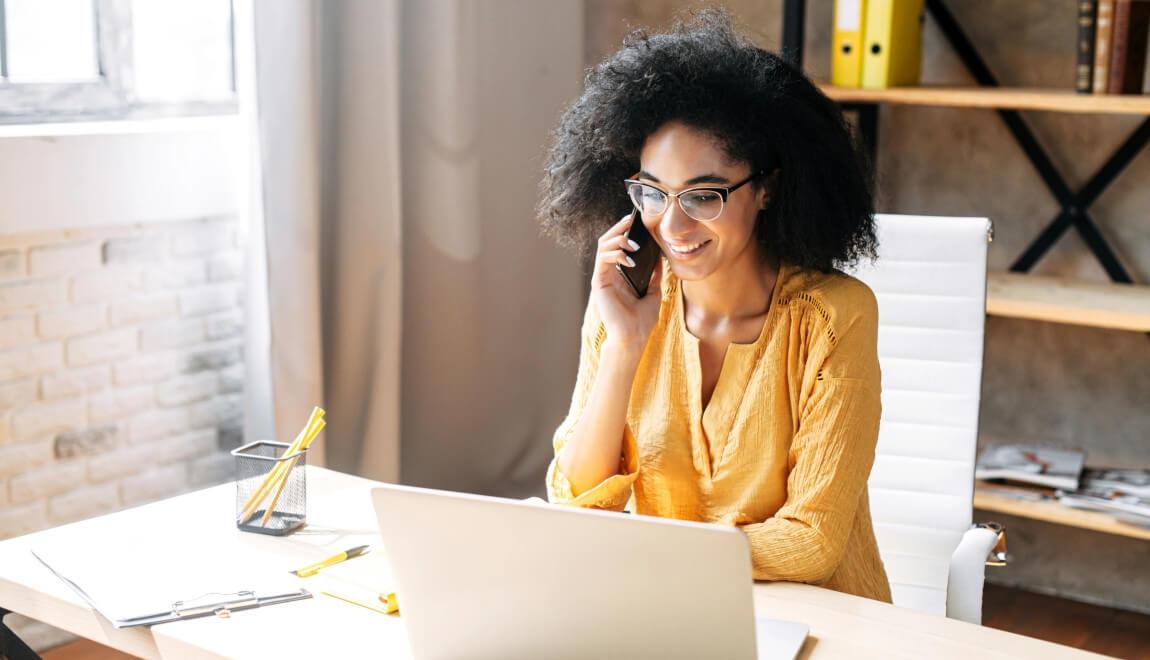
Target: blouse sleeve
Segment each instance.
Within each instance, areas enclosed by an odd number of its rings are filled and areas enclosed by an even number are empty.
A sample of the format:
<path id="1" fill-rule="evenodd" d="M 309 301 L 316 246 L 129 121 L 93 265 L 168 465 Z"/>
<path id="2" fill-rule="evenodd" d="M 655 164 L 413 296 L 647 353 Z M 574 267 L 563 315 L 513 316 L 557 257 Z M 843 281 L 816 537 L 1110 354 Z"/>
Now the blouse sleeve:
<path id="1" fill-rule="evenodd" d="M 787 499 L 774 516 L 765 521 L 742 526 L 750 542 L 754 579 L 822 583 L 834 574 L 844 554 L 874 460 L 881 408 L 881 378 L 877 356 L 877 309 L 870 308 L 852 322 L 846 332 L 839 336 L 813 377 L 813 385 L 803 405 L 798 429 L 792 440 L 788 458 Z"/>
<path id="2" fill-rule="evenodd" d="M 624 425 L 623 440 L 618 472 L 591 488 L 581 493 L 575 493 L 569 481 L 560 468 L 558 460 L 559 453 L 571 438 L 588 400 L 598 367 L 601 346 L 606 336 L 605 328 L 598 316 L 593 303 L 588 302 L 581 333 L 582 339 L 576 383 L 569 412 L 553 436 L 554 456 L 547 472 L 548 499 L 554 503 L 619 511 L 623 510 L 631 496 L 632 486 L 638 475 L 638 455 L 636 442 L 629 425 Z"/>

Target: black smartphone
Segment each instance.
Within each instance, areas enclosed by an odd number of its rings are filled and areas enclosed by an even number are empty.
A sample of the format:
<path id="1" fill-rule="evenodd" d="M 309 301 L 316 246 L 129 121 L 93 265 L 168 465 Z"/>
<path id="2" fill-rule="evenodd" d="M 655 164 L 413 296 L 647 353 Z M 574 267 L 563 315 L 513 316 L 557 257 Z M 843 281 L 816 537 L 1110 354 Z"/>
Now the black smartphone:
<path id="1" fill-rule="evenodd" d="M 638 298 L 643 298 L 646 294 L 655 267 L 661 255 L 657 244 L 642 221 L 641 215 L 637 209 L 632 212 L 632 222 L 626 234 L 628 238 L 639 245 L 639 249 L 633 252 L 627 252 L 635 264 L 634 268 L 621 264 L 615 264 L 618 270 Z"/>

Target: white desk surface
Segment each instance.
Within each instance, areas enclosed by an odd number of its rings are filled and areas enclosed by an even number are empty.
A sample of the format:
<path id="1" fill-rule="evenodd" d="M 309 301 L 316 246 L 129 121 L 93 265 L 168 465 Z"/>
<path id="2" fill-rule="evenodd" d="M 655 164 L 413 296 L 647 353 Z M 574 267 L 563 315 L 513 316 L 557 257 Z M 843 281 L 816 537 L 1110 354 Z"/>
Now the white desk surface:
<path id="1" fill-rule="evenodd" d="M 322 588 L 362 587 L 373 593 L 385 589 L 389 580 L 385 558 L 380 551 L 332 567 L 315 577 L 298 580 L 317 595 L 311 599 L 235 613 L 229 620 L 210 617 L 143 628 L 116 630 L 30 555 L 29 548 L 71 544 L 81 553 L 85 543 L 117 543 L 129 548 L 134 540 L 146 537 L 184 538 L 211 553 L 257 560 L 270 569 L 287 571 L 354 545 L 379 542 L 369 491 L 374 481 L 308 466 L 309 528 L 288 537 L 279 538 L 239 532 L 234 528 L 234 485 L 230 483 L 128 510 L 0 542 L 0 606 L 138 656 L 153 658 L 269 657 L 409 657 L 401 618 L 370 611 L 317 593 Z M 753 586 L 756 615 L 805 622 L 812 630 L 800 658 L 906 657 L 911 658 L 1063 658 L 1092 656 L 1075 649 L 901 608 L 808 585 L 785 583 L 760 583 Z"/>

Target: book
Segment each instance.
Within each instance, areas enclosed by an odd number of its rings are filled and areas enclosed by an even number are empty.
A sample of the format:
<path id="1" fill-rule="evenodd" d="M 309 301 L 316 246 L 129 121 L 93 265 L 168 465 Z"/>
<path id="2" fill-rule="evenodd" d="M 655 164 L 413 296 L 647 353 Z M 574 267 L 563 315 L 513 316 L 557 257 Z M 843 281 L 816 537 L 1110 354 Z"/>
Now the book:
<path id="1" fill-rule="evenodd" d="M 1143 75 L 1145 70 L 1148 30 L 1150 32 L 1150 2 L 1143 0 L 1116 0 L 1112 31 L 1112 42 L 1107 92 L 1114 94 L 1139 94 L 1142 90 Z"/>
<path id="2" fill-rule="evenodd" d="M 832 38 L 831 83 L 837 86 L 857 88 L 861 84 L 863 43 L 865 0 L 835 0 L 834 13 L 834 26 Z"/>
<path id="3" fill-rule="evenodd" d="M 1001 479 L 1072 491 L 1079 489 L 1079 480 L 1084 466 L 1085 454 L 1082 450 L 1052 448 L 1047 446 L 1028 444 L 993 445 L 984 449 L 978 457 L 975 472 L 976 479 L 984 480 Z"/>
<path id="4" fill-rule="evenodd" d="M 1109 81 L 1109 67 L 1113 25 L 1113 17 L 1115 6 L 1115 0 L 1098 0 L 1097 12 L 1095 23 L 1095 56 L 1093 70 L 1092 92 L 1098 94 L 1107 92 Z"/>
<path id="5" fill-rule="evenodd" d="M 925 0 L 867 0 L 865 7 L 865 15 L 863 23 L 864 42 L 861 82 L 862 87 L 868 89 L 883 89 L 891 87 L 918 84 L 920 76 L 922 52 L 922 25 Z"/>
<path id="6" fill-rule="evenodd" d="M 1077 55 L 1076 70 L 1076 92 L 1087 94 L 1092 91 L 1092 80 L 1094 53 L 1095 23 L 1097 9 L 1097 0 L 1080 0 L 1078 7 Z"/>

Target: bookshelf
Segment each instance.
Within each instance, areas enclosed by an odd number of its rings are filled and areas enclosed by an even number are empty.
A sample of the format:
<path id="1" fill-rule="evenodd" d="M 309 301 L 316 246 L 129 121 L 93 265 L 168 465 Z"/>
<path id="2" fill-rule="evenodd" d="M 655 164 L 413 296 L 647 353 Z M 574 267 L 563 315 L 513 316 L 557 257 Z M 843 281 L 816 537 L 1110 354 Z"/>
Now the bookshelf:
<path id="1" fill-rule="evenodd" d="M 1150 332 L 1150 286 L 1137 284 L 1111 283 L 1086 283 L 1058 277 L 1048 277 L 1004 272 L 988 274 L 987 313 L 996 316 L 1132 331 Z"/>
<path id="2" fill-rule="evenodd" d="M 1150 529 L 1121 523 L 1108 514 L 1073 508 L 1050 500 L 1024 500 L 989 492 L 976 486 L 974 497 L 974 508 L 979 510 L 1000 513 L 1116 535 L 1146 540 L 1150 540 Z"/>
<path id="3" fill-rule="evenodd" d="M 1150 333 L 1150 285 L 1135 284 L 1089 212 L 1089 207 L 1150 141 L 1150 95 L 1080 94 L 1071 89 L 1003 87 L 942 0 L 925 0 L 925 8 L 978 86 L 925 85 L 879 89 L 843 88 L 823 82 L 817 85 L 829 98 L 858 113 L 859 134 L 873 161 L 877 160 L 878 107 L 899 105 L 908 106 L 995 110 L 1062 210 L 1009 269 L 1013 272 L 988 273 L 987 315 L 1092 327 Z M 1073 189 L 1018 111 L 1142 116 L 1143 122 L 1082 187 Z M 1052 500 L 1038 501 L 1022 500 L 976 489 L 974 508 L 1150 541 L 1150 530 L 1120 523 L 1107 514 L 1071 508 Z M 1113 282 L 1097 283 L 1025 274 L 1071 226 L 1075 228 Z M 806 0 L 784 0 L 782 53 L 794 64 L 802 66 Z"/>
<path id="4" fill-rule="evenodd" d="M 846 88 L 820 83 L 819 88 L 830 98 L 841 103 L 877 103 L 881 104 L 962 108 L 1001 109 L 1048 111 L 1067 113 L 1150 115 L 1150 95 L 1087 95 L 1065 90 L 1026 88 L 932 86 L 900 87 L 881 89 Z"/>

